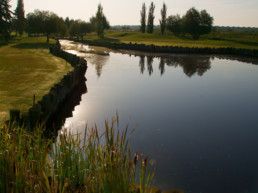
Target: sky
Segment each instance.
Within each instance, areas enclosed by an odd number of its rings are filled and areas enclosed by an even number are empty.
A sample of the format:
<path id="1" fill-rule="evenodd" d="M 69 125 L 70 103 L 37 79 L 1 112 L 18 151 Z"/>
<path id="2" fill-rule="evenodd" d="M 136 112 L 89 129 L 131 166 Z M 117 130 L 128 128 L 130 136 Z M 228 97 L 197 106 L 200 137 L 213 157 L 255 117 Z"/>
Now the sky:
<path id="1" fill-rule="evenodd" d="M 182 16 L 189 8 L 194 7 L 199 11 L 206 9 L 214 19 L 214 25 L 219 26 L 229 26 L 252 27 L 258 27 L 258 0 L 163 0 L 111 0 L 24 0 L 25 13 L 33 12 L 35 9 L 51 11 L 64 18 L 68 16 L 71 19 L 80 19 L 85 21 L 89 21 L 89 18 L 95 14 L 99 3 L 102 4 L 104 13 L 109 21 L 111 25 L 140 25 L 140 11 L 143 3 L 146 3 L 147 9 L 152 1 L 155 3 L 155 19 L 154 21 L 155 25 L 159 24 L 160 12 L 163 2 L 167 5 L 168 9 L 167 16 L 178 14 Z M 10 3 L 13 11 L 17 5 L 17 0 L 11 0 Z"/>

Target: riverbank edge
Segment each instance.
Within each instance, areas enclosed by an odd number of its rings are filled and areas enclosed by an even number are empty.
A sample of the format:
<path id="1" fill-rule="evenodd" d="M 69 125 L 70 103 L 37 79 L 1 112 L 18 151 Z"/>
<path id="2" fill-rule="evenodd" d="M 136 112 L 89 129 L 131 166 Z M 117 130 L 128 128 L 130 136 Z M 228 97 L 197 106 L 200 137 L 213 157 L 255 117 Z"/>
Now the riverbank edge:
<path id="1" fill-rule="evenodd" d="M 106 48 L 117 49 L 130 50 L 147 52 L 160 53 L 181 54 L 204 54 L 225 55 L 240 56 L 258 58 L 258 50 L 249 49 L 245 49 L 229 47 L 214 48 L 210 47 L 199 48 L 199 47 L 189 47 L 167 46 L 159 46 L 152 44 L 151 45 L 132 43 L 130 42 L 129 44 L 125 43 L 119 43 L 103 42 L 99 41 L 81 40 L 76 39 L 72 38 L 60 38 L 63 39 L 70 40 L 72 41 L 90 45 L 95 46 L 108 47 Z"/>
<path id="2" fill-rule="evenodd" d="M 60 106 L 64 104 L 69 98 L 71 96 L 75 93 L 81 83 L 86 81 L 85 75 L 87 68 L 87 61 L 84 59 L 70 53 L 68 53 L 62 50 L 58 40 L 55 46 L 49 48 L 51 54 L 55 56 L 63 59 L 73 67 L 74 69 L 66 74 L 61 80 L 60 82 L 55 84 L 46 95 L 43 96 L 42 99 L 35 104 L 33 100 L 33 106 L 25 113 L 20 114 L 20 110 L 16 109 L 10 110 L 10 120 L 6 121 L 11 123 L 15 122 L 27 127 L 31 131 L 38 123 L 43 123 L 47 125 L 52 124 L 48 122 L 50 122 L 56 114 Z"/>

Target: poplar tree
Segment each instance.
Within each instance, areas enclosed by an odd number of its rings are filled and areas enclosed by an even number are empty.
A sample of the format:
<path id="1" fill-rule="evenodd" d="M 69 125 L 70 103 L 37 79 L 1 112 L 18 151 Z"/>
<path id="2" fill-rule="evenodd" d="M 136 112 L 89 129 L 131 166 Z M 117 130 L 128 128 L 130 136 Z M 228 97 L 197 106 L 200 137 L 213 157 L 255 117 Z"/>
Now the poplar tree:
<path id="1" fill-rule="evenodd" d="M 147 32 L 147 33 L 151 33 L 149 34 L 153 33 L 154 25 L 154 18 L 155 18 L 154 14 L 155 6 L 153 2 L 152 1 L 149 9 L 148 17 Z"/>
<path id="2" fill-rule="evenodd" d="M 16 34 L 17 32 L 21 35 L 22 35 L 25 28 L 25 17 L 24 4 L 23 0 L 18 0 L 17 5 L 17 7 L 15 11 L 16 19 L 15 24 L 16 30 Z"/>
<path id="3" fill-rule="evenodd" d="M 98 6 L 98 9 L 95 17 L 92 17 L 90 20 L 90 22 L 94 27 L 99 37 L 102 38 L 104 37 L 104 31 L 105 29 L 109 29 L 110 26 L 108 21 L 106 17 L 103 12 L 103 8 L 100 3 Z"/>
<path id="4" fill-rule="evenodd" d="M 10 38 L 11 28 L 11 24 L 12 14 L 10 10 L 9 10 L 11 6 L 9 4 L 10 0 L 1 0 L 0 3 L 0 35 L 1 35 L 6 39 L 4 40 L 9 40 Z"/>
<path id="5" fill-rule="evenodd" d="M 141 13 L 140 11 L 141 17 L 141 25 L 140 29 L 142 33 L 145 33 L 146 29 L 146 7 L 145 3 L 143 3 Z"/>
<path id="6" fill-rule="evenodd" d="M 161 34 L 163 35 L 165 31 L 166 25 L 166 19 L 167 11 L 167 7 L 165 3 L 163 3 L 163 6 L 161 10 L 161 15 L 160 24 Z"/>

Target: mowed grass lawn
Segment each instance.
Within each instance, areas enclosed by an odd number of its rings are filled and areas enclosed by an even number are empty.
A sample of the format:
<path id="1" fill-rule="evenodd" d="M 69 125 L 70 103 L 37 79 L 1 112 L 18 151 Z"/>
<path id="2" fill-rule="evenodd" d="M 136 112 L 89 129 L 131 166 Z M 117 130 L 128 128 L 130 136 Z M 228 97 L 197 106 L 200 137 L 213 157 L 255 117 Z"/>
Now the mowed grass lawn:
<path id="1" fill-rule="evenodd" d="M 159 30 L 155 30 L 153 34 L 141 33 L 137 31 L 130 31 L 122 30 L 118 31 L 110 30 L 105 33 L 105 39 L 99 39 L 94 33 L 87 36 L 86 35 L 86 39 L 90 40 L 99 41 L 123 43 L 133 43 L 144 44 L 148 45 L 152 44 L 160 46 L 170 46 L 193 47 L 210 47 L 214 48 L 225 47 L 229 47 L 249 49 L 258 49 L 258 31 L 251 32 L 253 31 L 216 31 L 209 33 L 211 34 L 201 36 L 199 40 L 193 40 L 190 36 L 180 37 L 174 36 L 171 32 L 167 32 L 162 36 Z"/>
<path id="2" fill-rule="evenodd" d="M 0 46 L 0 123 L 9 118 L 9 109 L 19 109 L 23 112 L 27 111 L 32 106 L 34 93 L 36 96 L 36 101 L 40 100 L 50 89 L 54 84 L 59 82 L 67 72 L 73 68 L 62 59 L 49 54 L 49 46 L 55 44 L 55 41 L 51 39 L 50 44 L 45 43 L 46 39 L 45 37 L 31 38 L 27 38 L 17 38 L 5 46 Z"/>

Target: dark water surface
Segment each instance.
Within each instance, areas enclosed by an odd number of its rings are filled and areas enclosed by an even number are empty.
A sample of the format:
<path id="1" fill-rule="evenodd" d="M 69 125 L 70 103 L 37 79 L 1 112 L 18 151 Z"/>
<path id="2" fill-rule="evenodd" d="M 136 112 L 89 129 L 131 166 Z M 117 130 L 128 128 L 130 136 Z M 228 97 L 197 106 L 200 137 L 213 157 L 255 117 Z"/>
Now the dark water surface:
<path id="1" fill-rule="evenodd" d="M 128 123 L 130 128 L 139 126 L 132 137 L 132 149 L 136 151 L 140 149 L 155 162 L 156 173 L 155 184 L 163 189 L 175 188 L 182 189 L 187 193 L 258 193 L 258 66 L 245 59 L 241 61 L 204 55 L 168 55 L 156 56 L 148 54 L 133 53 L 136 55 L 131 55 L 114 52 L 107 53 L 101 48 L 96 48 L 97 54 L 85 52 L 90 47 L 79 45 L 74 45 L 69 42 L 65 41 L 61 43 L 67 49 L 82 50 L 85 53 L 77 53 L 88 60 L 88 69 L 86 75 L 88 92 L 82 96 L 82 100 L 79 105 L 75 107 L 72 117 L 66 119 L 64 127 L 83 132 L 86 124 L 90 127 L 96 123 L 99 129 L 104 129 L 104 120 L 110 120 L 118 110 L 121 128 Z"/>

